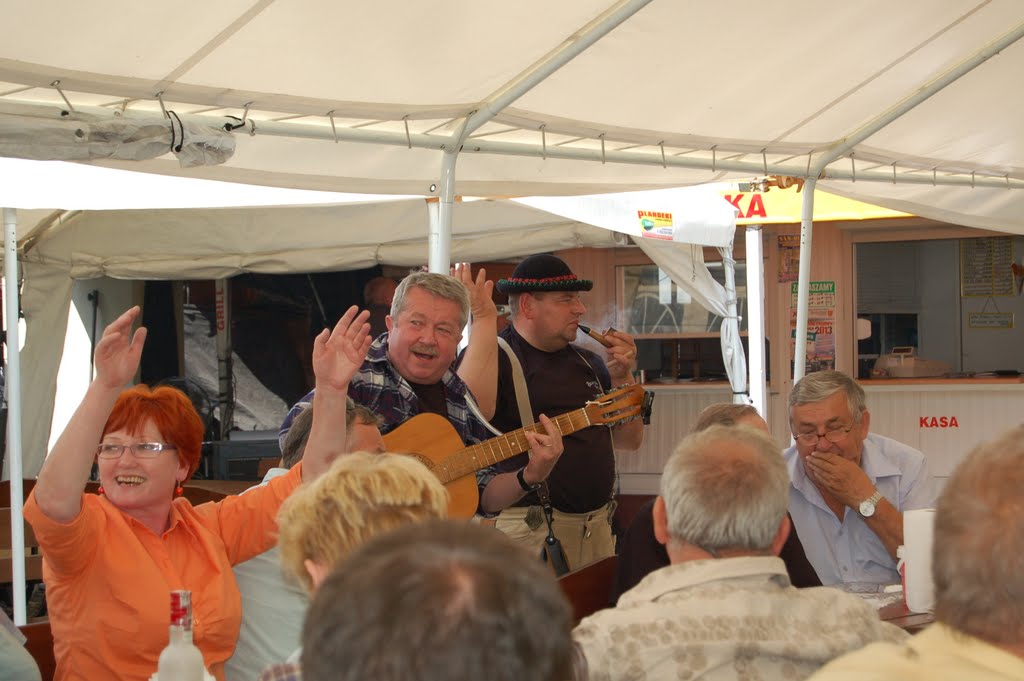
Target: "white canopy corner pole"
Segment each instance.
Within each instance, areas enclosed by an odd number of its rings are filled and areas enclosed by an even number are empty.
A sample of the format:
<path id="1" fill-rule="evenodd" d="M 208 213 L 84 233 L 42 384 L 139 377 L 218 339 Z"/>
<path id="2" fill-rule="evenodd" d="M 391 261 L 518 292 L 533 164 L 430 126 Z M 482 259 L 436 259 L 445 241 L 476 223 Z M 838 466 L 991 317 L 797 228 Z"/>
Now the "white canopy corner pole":
<path id="1" fill-rule="evenodd" d="M 438 190 L 440 200 L 435 204 L 428 204 L 430 220 L 430 230 L 428 238 L 428 268 L 430 272 L 448 274 L 451 266 L 451 249 L 454 195 L 454 180 L 455 168 L 458 155 L 457 151 L 446 151 L 442 154 L 441 173 Z"/>
<path id="2" fill-rule="evenodd" d="M 12 586 L 14 623 L 19 626 L 26 624 L 25 576 L 25 555 L 23 497 L 21 390 L 19 315 L 19 299 L 17 245 L 17 210 L 12 208 L 3 208 L 4 236 L 4 263 L 5 271 L 4 308 L 6 322 L 7 370 L 5 387 L 8 406 L 6 458 L 9 462 L 12 554 Z"/>
<path id="3" fill-rule="evenodd" d="M 794 386 L 804 376 L 806 363 L 809 291 L 814 202 L 814 194 L 817 178 L 813 177 L 806 179 L 803 191 L 801 222 L 799 268 L 796 327 L 794 331 L 794 353 L 793 382 Z"/>
<path id="4" fill-rule="evenodd" d="M 765 290 L 762 233 L 762 225 L 748 225 L 745 232 L 747 312 L 748 325 L 749 393 L 753 405 L 764 420 L 768 422 L 768 412 L 766 379 L 764 295 Z"/>

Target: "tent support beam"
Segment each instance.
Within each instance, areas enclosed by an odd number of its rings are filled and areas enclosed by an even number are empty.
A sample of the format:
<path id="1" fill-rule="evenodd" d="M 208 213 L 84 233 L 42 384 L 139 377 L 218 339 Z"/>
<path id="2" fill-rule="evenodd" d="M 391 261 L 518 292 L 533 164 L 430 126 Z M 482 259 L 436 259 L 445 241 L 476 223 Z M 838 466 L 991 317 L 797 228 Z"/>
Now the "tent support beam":
<path id="1" fill-rule="evenodd" d="M 763 418 L 768 421 L 764 339 L 765 335 L 764 312 L 764 272 L 762 230 L 762 225 L 748 225 L 745 231 L 747 311 L 749 374 L 748 390 L 752 404 Z"/>
<path id="2" fill-rule="evenodd" d="M 853 174 L 849 169 L 823 168 L 810 173 L 805 162 L 767 163 L 761 158 L 749 161 L 735 159 L 703 158 L 687 155 L 662 157 L 661 152 L 643 153 L 607 149 L 602 157 L 601 150 L 548 145 L 505 142 L 475 137 L 462 146 L 460 152 L 584 161 L 702 170 L 712 174 L 724 171 L 740 172 L 759 177 L 765 173 L 801 177 L 813 175 L 822 179 L 850 180 Z M 286 121 L 252 121 L 251 134 L 315 140 L 353 142 L 445 151 L 451 145 L 451 138 L 417 133 L 394 132 L 361 128 L 338 127 L 334 133 L 329 126 L 319 126 Z M 968 173 L 933 175 L 932 168 L 907 167 L 908 171 L 894 176 L 892 170 L 857 170 L 857 182 L 986 187 L 1004 189 L 1024 189 L 1024 180 L 995 174 L 983 175 L 978 170 L 973 177 Z M 31 113 L 36 116 L 59 118 L 59 110 L 51 106 L 29 105 L 0 102 L 0 112 Z M 223 125 L 225 117 L 186 114 L 179 117 L 185 122 L 200 125 Z M 105 117 L 114 117 L 114 112 L 104 107 L 77 106 L 77 111 Z M 123 115 L 132 119 L 135 115 L 130 108 Z"/>
<path id="3" fill-rule="evenodd" d="M 797 307 L 797 315 L 794 342 L 793 384 L 795 385 L 804 375 L 806 364 L 806 340 L 808 317 L 809 287 L 812 246 L 814 195 L 817 178 L 807 178 L 803 190 L 800 241 L 799 272 Z"/>
<path id="4" fill-rule="evenodd" d="M 12 586 L 14 623 L 19 626 L 26 624 L 25 575 L 25 544 L 24 540 L 22 446 L 20 339 L 19 326 L 19 272 L 17 256 L 17 210 L 3 207 L 5 280 L 4 285 L 4 309 L 6 324 L 7 369 L 5 390 L 8 402 L 7 437 L 6 457 L 10 481 L 11 532 L 12 546 Z"/>
<path id="5" fill-rule="evenodd" d="M 557 47 L 486 98 L 478 109 L 469 116 L 463 132 L 455 140 L 460 147 L 470 135 L 523 95 L 631 17 L 652 0 L 620 0 L 570 36 Z"/>
<path id="6" fill-rule="evenodd" d="M 458 156 L 458 151 L 446 151 L 442 156 L 441 171 L 439 191 L 439 201 L 436 207 L 436 212 L 430 212 L 430 231 L 428 237 L 428 268 L 430 272 L 447 274 L 450 270 L 451 260 L 451 245 L 454 199 L 455 169 Z"/>
<path id="7" fill-rule="evenodd" d="M 453 220 L 455 169 L 458 154 L 471 134 L 483 126 L 511 104 L 647 5 L 652 0 L 620 0 L 611 7 L 568 38 L 557 47 L 489 96 L 465 119 L 457 132 L 451 136 L 449 144 L 444 145 L 440 181 L 440 201 L 436 222 L 431 220 L 428 269 L 432 272 L 448 273 L 451 263 L 450 246 Z M 408 133 L 405 144 L 411 144 Z"/>

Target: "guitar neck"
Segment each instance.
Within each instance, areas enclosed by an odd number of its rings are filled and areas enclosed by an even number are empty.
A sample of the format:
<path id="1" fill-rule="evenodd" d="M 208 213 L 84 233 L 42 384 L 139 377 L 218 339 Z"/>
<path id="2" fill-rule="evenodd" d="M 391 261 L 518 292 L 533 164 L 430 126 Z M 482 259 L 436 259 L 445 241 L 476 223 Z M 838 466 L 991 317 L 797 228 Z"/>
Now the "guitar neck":
<path id="1" fill-rule="evenodd" d="M 544 433 L 543 427 L 539 422 L 534 424 L 466 448 L 453 454 L 444 461 L 437 473 L 445 484 L 459 478 L 527 451 L 530 447 L 525 432 Z M 592 425 L 584 407 L 572 412 L 560 415 L 552 419 L 555 426 L 563 437 Z"/>

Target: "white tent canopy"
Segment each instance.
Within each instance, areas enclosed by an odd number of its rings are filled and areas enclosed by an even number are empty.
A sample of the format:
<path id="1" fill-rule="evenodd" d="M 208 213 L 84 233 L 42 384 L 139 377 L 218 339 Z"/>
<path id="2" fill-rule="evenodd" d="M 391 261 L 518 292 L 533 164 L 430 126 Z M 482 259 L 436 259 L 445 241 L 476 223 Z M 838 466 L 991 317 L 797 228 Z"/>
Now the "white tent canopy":
<path id="1" fill-rule="evenodd" d="M 442 0 L 427 4 L 341 0 L 183 0 L 168 6 L 101 0 L 78 5 L 0 1 L 10 30 L 0 46 L 0 115 L 39 117 L 41 126 L 96 117 L 149 118 L 167 108 L 189 126 L 227 126 L 235 131 L 236 152 L 221 165 L 182 169 L 173 157 L 96 163 L 192 177 L 331 191 L 414 194 L 439 191 L 441 203 L 431 246 L 447 242 L 453 195 L 504 196 L 589 194 L 670 187 L 771 174 L 799 176 L 836 193 L 960 225 L 1024 232 L 1024 137 L 1020 133 L 1020 74 L 1024 69 L 1024 6 L 1017 0 L 870 0 L 841 4 L 802 0 L 744 5 L 648 0 L 495 3 Z M 803 249 L 797 332 L 805 325 L 810 249 Z M 434 267 L 449 253 L 430 249 Z M 6 239 L 14 241 L 13 222 L 5 217 Z M 803 244 L 810 245 L 810 219 L 804 225 Z"/>
<path id="2" fill-rule="evenodd" d="M 4 1 L 4 15 L 13 30 L 0 47 L 0 111 L 62 119 L 61 111 L 147 117 L 165 107 L 184 117 L 238 125 L 236 153 L 222 165 L 182 170 L 171 156 L 139 163 L 144 170 L 272 185 L 355 192 L 425 194 L 441 175 L 439 151 L 461 150 L 455 176 L 456 194 L 493 196 L 591 193 L 674 186 L 771 173 L 805 175 L 825 160 L 823 189 L 966 225 L 1024 232 L 1020 191 L 999 199 L 938 201 L 957 182 L 970 197 L 982 187 L 1024 186 L 1024 139 L 1019 133 L 1019 75 L 1024 69 L 1024 7 L 1016 0 L 867 0 L 839 5 L 811 0 L 743 6 L 640 0 L 580 0 L 568 4 L 524 0 L 513 5 L 443 0 L 423 6 L 392 2 L 225 0 L 216 4 L 187 0 L 163 8 L 95 0 L 87 8 Z M 184 16 L 204 16 L 203 22 L 180 21 Z"/>

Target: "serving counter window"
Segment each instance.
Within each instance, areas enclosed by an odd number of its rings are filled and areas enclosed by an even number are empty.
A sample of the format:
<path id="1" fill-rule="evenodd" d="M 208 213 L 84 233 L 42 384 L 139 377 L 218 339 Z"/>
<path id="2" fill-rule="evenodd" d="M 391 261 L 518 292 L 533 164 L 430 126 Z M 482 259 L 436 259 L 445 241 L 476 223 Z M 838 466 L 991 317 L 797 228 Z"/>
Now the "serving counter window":
<path id="1" fill-rule="evenodd" d="M 858 339 L 858 374 L 861 379 L 956 377 L 992 374 L 1009 375 L 1024 371 L 1024 298 L 1022 294 L 1024 237 L 992 237 L 857 244 L 855 252 L 857 279 L 857 317 L 870 323 L 870 335 Z"/>
<path id="2" fill-rule="evenodd" d="M 682 381 L 727 381 L 719 336 L 722 318 L 697 302 L 684 290 L 676 285 L 664 271 L 654 264 L 629 264 L 616 267 L 618 299 L 625 302 L 620 306 L 617 324 L 636 338 L 638 350 L 637 363 L 645 383 L 674 383 Z M 747 328 L 746 266 L 738 261 L 736 268 L 737 311 L 740 317 L 740 330 L 743 335 Z M 721 262 L 708 262 L 707 266 L 715 280 L 724 285 L 726 276 Z M 741 340 L 746 346 L 746 337 Z"/>
<path id="3" fill-rule="evenodd" d="M 621 318 L 619 322 L 624 330 L 638 338 L 665 337 L 682 337 L 693 334 L 718 334 L 723 319 L 693 300 L 687 292 L 679 287 L 656 264 L 618 266 L 616 270 L 620 293 L 619 300 L 625 301 L 620 310 Z M 746 331 L 746 268 L 744 263 L 737 262 L 735 268 L 738 313 L 740 317 L 740 332 Z M 715 280 L 724 286 L 725 274 L 721 262 L 708 262 L 707 266 Z"/>

